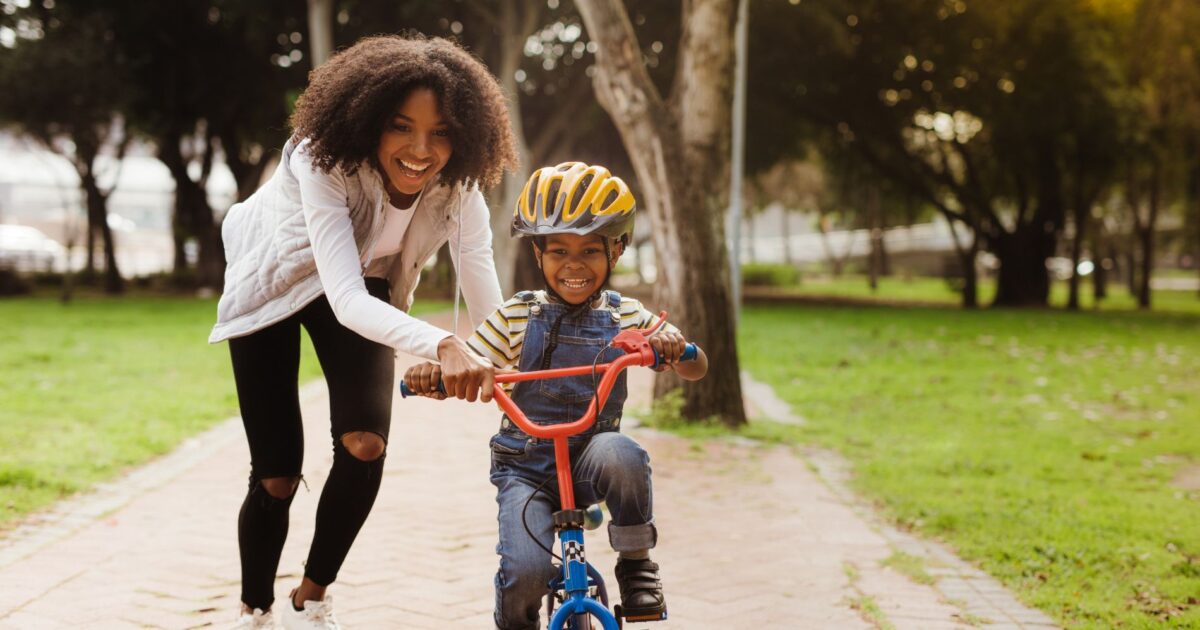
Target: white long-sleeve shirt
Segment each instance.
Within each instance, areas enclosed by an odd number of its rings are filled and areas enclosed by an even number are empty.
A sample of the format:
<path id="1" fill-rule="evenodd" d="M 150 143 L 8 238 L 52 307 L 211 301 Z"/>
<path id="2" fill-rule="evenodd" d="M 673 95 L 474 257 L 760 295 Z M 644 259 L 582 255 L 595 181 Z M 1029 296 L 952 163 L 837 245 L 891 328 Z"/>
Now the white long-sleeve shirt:
<path id="1" fill-rule="evenodd" d="M 419 357 L 437 360 L 437 343 L 449 336 L 449 332 L 415 318 L 387 303 L 369 295 L 363 279 L 365 271 L 387 269 L 373 254 L 377 251 L 398 251 L 407 231 L 387 230 L 386 226 L 379 232 L 395 239 L 394 243 L 373 242 L 366 245 L 366 256 L 360 258 L 347 204 L 344 179 L 314 168 L 305 141 L 293 152 L 290 167 L 299 184 L 304 215 L 321 284 L 334 313 L 341 324 L 367 338 Z M 477 188 L 469 192 L 459 215 L 459 229 L 450 233 L 450 247 L 463 293 L 474 323 L 478 312 L 480 321 L 499 306 L 502 299 L 492 257 L 490 219 L 485 200 Z M 419 212 L 439 212 L 443 209 L 421 204 L 430 197 L 423 193 L 409 211 L 409 217 Z"/>

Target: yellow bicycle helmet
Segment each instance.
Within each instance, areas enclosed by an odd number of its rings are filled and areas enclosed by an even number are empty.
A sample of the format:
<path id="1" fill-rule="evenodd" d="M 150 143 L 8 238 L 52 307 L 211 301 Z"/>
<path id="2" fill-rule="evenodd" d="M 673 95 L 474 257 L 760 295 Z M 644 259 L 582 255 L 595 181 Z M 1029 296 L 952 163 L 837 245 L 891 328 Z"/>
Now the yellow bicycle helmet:
<path id="1" fill-rule="evenodd" d="M 575 162 L 565 162 L 556 166 L 542 168 L 534 172 L 525 185 L 514 209 L 511 235 L 534 237 L 566 233 L 582 235 L 599 234 L 628 244 L 632 236 L 636 203 L 633 195 L 624 181 L 613 175 L 604 167 Z"/>

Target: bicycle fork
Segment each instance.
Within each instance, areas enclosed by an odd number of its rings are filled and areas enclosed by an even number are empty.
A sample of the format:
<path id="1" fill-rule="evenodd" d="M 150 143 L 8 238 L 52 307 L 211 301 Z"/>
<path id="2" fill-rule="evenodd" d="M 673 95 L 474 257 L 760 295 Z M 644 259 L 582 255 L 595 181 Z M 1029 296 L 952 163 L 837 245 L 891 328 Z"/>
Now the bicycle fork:
<path id="1" fill-rule="evenodd" d="M 599 575 L 586 561 L 583 532 L 584 510 L 568 509 L 553 513 L 554 522 L 561 544 L 563 582 L 562 587 L 566 594 L 564 600 L 549 622 L 548 630 L 561 630 L 567 627 L 577 630 L 589 630 L 587 618 L 589 614 L 600 621 L 604 630 L 620 630 L 617 621 L 605 605 L 589 597 L 589 576 L 593 574 L 598 584 L 603 584 Z M 575 622 L 568 626 L 568 620 L 577 615 Z"/>

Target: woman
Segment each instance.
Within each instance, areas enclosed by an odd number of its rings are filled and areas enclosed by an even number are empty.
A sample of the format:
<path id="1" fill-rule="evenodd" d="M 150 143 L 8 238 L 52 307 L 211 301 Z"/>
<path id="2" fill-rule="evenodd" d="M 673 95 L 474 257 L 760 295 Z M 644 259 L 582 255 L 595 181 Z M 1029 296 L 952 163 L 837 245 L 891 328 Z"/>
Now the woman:
<path id="1" fill-rule="evenodd" d="M 229 211 L 222 228 L 228 266 L 211 343 L 229 339 L 239 403 L 251 452 L 250 484 L 238 518 L 242 572 L 242 612 L 238 627 L 272 627 L 273 582 L 288 527 L 288 509 L 301 478 L 303 443 L 297 380 L 301 325 L 308 331 L 325 374 L 330 397 L 333 464 L 318 504 L 315 531 L 302 581 L 280 614 L 285 628 L 337 628 L 325 589 L 332 583 L 378 493 L 389 429 L 396 350 L 441 362 L 448 390 L 464 400 L 491 399 L 491 366 L 452 334 L 406 315 L 423 265 L 447 240 L 474 326 L 502 303 L 492 255 L 488 210 L 478 187 L 494 185 L 517 162 L 504 99 L 494 79 L 478 61 L 449 40 L 390 36 L 364 39 L 314 71 L 291 120 L 293 131 L 276 172 L 255 194 Z"/>

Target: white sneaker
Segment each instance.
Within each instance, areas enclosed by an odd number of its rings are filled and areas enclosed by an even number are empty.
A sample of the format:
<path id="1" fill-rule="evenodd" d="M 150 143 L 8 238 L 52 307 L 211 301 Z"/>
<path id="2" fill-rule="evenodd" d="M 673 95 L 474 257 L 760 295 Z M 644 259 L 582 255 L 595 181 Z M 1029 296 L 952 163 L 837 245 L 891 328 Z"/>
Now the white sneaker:
<path id="1" fill-rule="evenodd" d="M 282 624 L 285 630 L 339 630 L 340 627 L 334 615 L 332 607 L 332 596 L 326 595 L 323 601 L 304 601 L 304 611 L 295 610 L 290 597 L 283 603 L 281 615 Z"/>
<path id="2" fill-rule="evenodd" d="M 236 621 L 233 630 L 275 629 L 273 616 L 271 611 L 264 611 L 256 608 L 251 612 L 242 612 Z"/>

